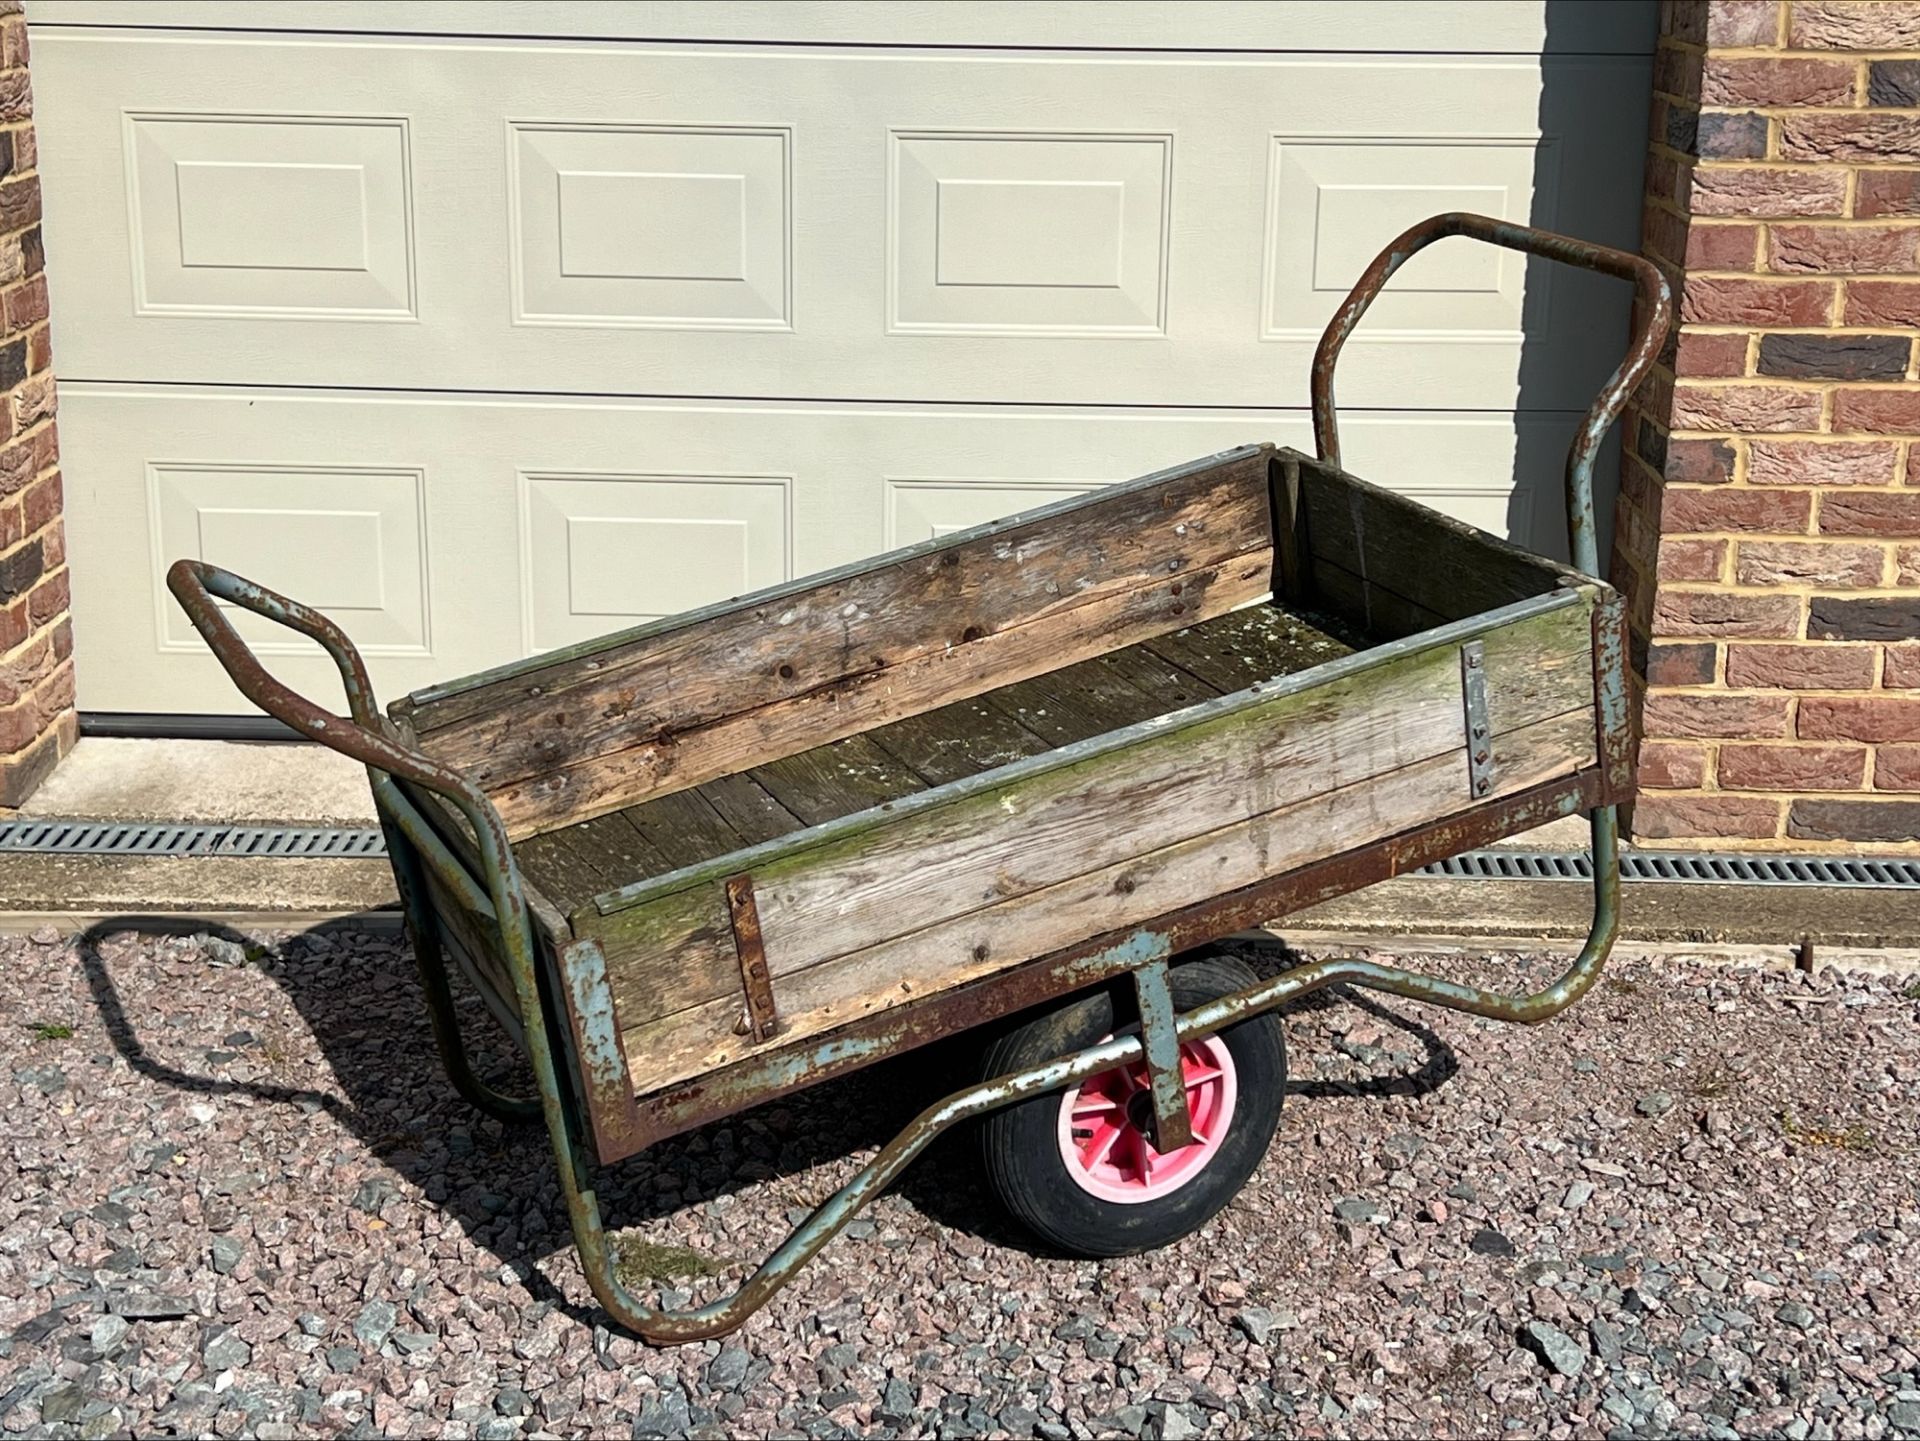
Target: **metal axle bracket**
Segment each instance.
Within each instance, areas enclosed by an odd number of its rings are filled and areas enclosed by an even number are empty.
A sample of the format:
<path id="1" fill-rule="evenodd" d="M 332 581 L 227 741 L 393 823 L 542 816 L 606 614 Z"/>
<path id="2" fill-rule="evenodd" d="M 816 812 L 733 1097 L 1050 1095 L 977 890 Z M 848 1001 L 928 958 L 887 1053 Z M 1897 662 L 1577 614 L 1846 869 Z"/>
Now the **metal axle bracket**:
<path id="1" fill-rule="evenodd" d="M 1132 972 L 1141 1027 L 1144 1060 L 1149 1074 L 1153 1106 L 1151 1118 L 1154 1148 L 1163 1155 L 1192 1144 L 1193 1138 L 1180 1055 L 1181 1046 L 1168 980 L 1168 964 L 1160 958 Z"/>

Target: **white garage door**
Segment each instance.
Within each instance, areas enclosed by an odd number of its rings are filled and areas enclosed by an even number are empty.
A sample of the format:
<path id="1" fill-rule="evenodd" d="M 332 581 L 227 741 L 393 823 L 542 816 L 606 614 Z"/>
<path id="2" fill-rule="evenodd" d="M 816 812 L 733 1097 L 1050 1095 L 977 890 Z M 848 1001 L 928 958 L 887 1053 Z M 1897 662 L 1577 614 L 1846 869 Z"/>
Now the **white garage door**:
<path id="1" fill-rule="evenodd" d="M 326 608 L 357 638 L 387 695 L 787 578 L 1249 439 L 1307 444 L 1306 374 L 1318 328 L 1376 248 L 1417 217 L 1461 207 L 1631 246 L 1636 234 L 1652 29 L 1651 4 L 750 5 L 67 3 L 30 9 L 83 710 L 234 713 L 243 707 L 163 590 L 166 563 L 200 555 Z M 1340 389 L 1355 470 L 1540 546 L 1560 544 L 1559 451 L 1625 334 L 1625 296 L 1609 284 L 1455 240 L 1410 264 L 1348 352 Z M 291 681 L 332 697 L 329 671 L 304 644 L 252 629 Z"/>

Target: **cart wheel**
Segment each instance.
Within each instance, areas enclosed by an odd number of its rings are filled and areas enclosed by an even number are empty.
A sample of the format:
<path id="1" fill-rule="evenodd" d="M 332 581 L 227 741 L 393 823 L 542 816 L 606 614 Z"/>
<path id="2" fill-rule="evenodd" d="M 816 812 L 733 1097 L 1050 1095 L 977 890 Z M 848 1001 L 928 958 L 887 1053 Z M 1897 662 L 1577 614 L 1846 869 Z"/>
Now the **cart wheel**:
<path id="1" fill-rule="evenodd" d="M 1096 1257 L 1118 1256 L 1161 1247 L 1197 1229 L 1226 1205 L 1245 1183 L 1264 1156 L 1278 1124 L 1286 1077 L 1284 1030 L 1277 1017 L 1267 1013 L 1182 1047 L 1181 1057 L 1194 1142 L 1163 1156 L 1149 1139 L 1151 1100 L 1143 1062 L 1096 1075 L 1071 1092 L 1045 1095 L 988 1115 L 983 1124 L 984 1159 L 990 1181 L 1010 1211 L 1042 1239 L 1070 1253 Z M 1114 988 L 1105 988 L 1028 1022 L 993 1042 L 984 1059 L 989 1078 L 1050 1061 L 1115 1036 Z M 1169 986 L 1176 1011 L 1182 1012 L 1258 983 L 1256 973 L 1237 959 L 1211 953 L 1173 966 Z"/>

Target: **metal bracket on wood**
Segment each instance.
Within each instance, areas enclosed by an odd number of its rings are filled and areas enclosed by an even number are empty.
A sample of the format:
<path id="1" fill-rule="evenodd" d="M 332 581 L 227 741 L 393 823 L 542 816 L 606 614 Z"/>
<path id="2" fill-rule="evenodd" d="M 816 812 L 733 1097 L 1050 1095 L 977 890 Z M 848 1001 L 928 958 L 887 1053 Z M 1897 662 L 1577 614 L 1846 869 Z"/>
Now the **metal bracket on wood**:
<path id="1" fill-rule="evenodd" d="M 1463 645 L 1461 651 L 1462 688 L 1471 794 L 1477 798 L 1486 796 L 1494 788 L 1493 745 L 1487 705 L 1487 691 L 1483 643 L 1476 640 Z"/>
<path id="2" fill-rule="evenodd" d="M 1169 988 L 1167 962 L 1161 958 L 1133 971 L 1145 1062 L 1149 1076 L 1153 1106 L 1151 1116 L 1154 1148 L 1163 1155 L 1190 1145 L 1193 1141 L 1174 1009 Z"/>
<path id="3" fill-rule="evenodd" d="M 750 874 L 729 878 L 725 884 L 733 933 L 741 974 L 745 1005 L 736 1032 L 748 1035 L 756 1042 L 770 1040 L 778 1030 L 778 1018 L 766 960 L 760 922 Z"/>

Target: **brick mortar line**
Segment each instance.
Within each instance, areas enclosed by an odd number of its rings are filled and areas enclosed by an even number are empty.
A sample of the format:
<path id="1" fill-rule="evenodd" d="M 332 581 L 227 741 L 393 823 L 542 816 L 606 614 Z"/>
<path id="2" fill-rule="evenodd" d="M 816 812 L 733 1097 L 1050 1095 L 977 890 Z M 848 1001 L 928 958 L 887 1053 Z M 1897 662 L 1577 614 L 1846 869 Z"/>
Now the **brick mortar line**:
<path id="1" fill-rule="evenodd" d="M 1666 96 L 1671 107 L 1677 99 L 1681 108 L 1697 111 L 1702 114 L 1760 114 L 1769 119 L 1780 119 L 1798 116 L 1913 119 L 1920 116 L 1920 105 L 1890 106 L 1860 104 L 1807 104 L 1791 102 L 1682 100 L 1677 97 Z M 1736 158 L 1718 156 L 1710 158 L 1712 163 L 1739 163 Z M 1817 164 L 1838 162 L 1810 160 L 1802 163 Z"/>
<path id="2" fill-rule="evenodd" d="M 1890 379 L 1814 378 L 1760 374 L 1735 376 L 1675 376 L 1675 384 L 1696 389 L 1737 390 L 1785 389 L 1824 395 L 1841 388 L 1875 390 L 1883 393 L 1911 394 L 1913 382 L 1904 376 Z M 1738 431 L 1739 434 L 1772 434 L 1768 432 Z M 1920 435 L 1919 425 L 1912 434 Z"/>
<path id="3" fill-rule="evenodd" d="M 1690 440 L 1700 439 L 1719 440 L 1803 441 L 1814 440 L 1901 443 L 1920 439 L 1920 431 L 1875 432 L 1867 431 L 1752 431 L 1725 429 L 1708 430 L 1688 428 L 1669 431 L 1669 439 Z M 1821 486 L 1816 489 L 1879 489 L 1883 487 Z M 1784 491 L 1803 487 L 1769 485 L 1755 488 Z"/>

